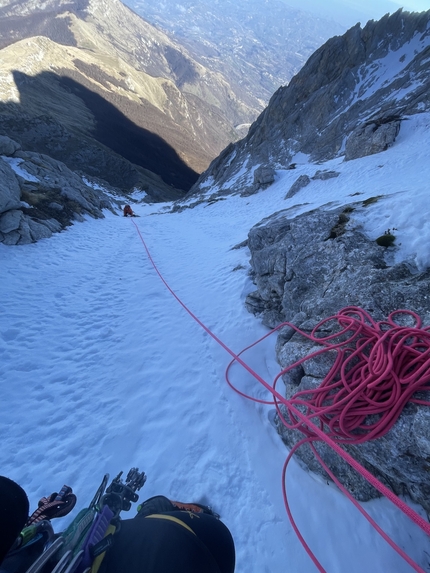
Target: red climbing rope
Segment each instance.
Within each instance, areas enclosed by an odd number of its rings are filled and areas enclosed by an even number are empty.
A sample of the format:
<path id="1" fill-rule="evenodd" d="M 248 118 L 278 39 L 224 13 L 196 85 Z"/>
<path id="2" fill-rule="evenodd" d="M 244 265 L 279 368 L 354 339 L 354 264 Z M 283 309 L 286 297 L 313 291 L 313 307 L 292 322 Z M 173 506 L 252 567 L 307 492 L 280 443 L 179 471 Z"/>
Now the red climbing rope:
<path id="1" fill-rule="evenodd" d="M 367 312 L 355 307 L 348 307 L 316 326 L 310 335 L 302 334 L 313 341 L 324 345 L 323 349 L 303 358 L 285 369 L 275 378 L 274 387 L 282 375 L 313 357 L 324 352 L 335 351 L 336 357 L 330 370 L 318 388 L 298 392 L 289 400 L 281 400 L 287 411 L 287 417 L 282 414 L 279 407 L 280 401 L 276 400 L 278 413 L 286 427 L 299 429 L 307 436 L 314 436 L 313 431 L 297 419 L 290 405 L 306 413 L 308 419 L 319 419 L 321 428 L 325 428 L 327 435 L 339 442 L 357 444 L 384 436 L 392 427 L 408 402 L 430 403 L 412 398 L 416 392 L 430 390 L 430 327 L 423 328 L 418 314 L 405 310 L 397 311 L 390 314 L 387 321 L 375 322 Z M 317 333 L 330 321 L 337 321 L 339 328 L 336 333 L 320 338 Z M 412 319 L 414 326 L 403 326 L 395 322 L 395 318 Z"/>
<path id="2" fill-rule="evenodd" d="M 153 267 L 169 291 L 198 324 L 233 357 L 226 371 L 226 379 L 229 385 L 242 396 L 262 404 L 275 404 L 279 418 L 287 428 L 299 430 L 305 436 L 291 450 L 284 465 L 282 479 L 285 506 L 293 527 L 307 552 L 320 572 L 325 571 L 306 543 L 295 523 L 288 504 L 285 482 L 286 470 L 289 462 L 296 450 L 305 443 L 309 444 L 318 460 L 336 484 L 383 537 L 417 572 L 425 573 L 407 554 L 390 539 L 344 487 L 323 461 L 313 442 L 322 441 L 329 445 L 332 449 L 430 536 L 430 524 L 378 480 L 343 449 L 340 444 L 359 444 L 385 435 L 392 427 L 408 402 L 430 405 L 427 401 L 412 397 L 417 392 L 430 390 L 430 327 L 423 327 L 419 316 L 411 311 L 401 310 L 391 313 L 386 321 L 377 322 L 365 311 L 357 307 L 347 307 L 334 316 L 323 320 L 308 334 L 290 323 L 283 323 L 260 339 L 237 354 L 228 347 L 195 316 L 173 291 L 162 276 L 152 258 L 136 223 L 132 221 L 138 233 Z M 315 343 L 321 344 L 322 348 L 299 360 L 281 371 L 270 385 L 242 360 L 242 354 L 285 326 L 289 327 Z M 297 392 L 289 401 L 277 391 L 276 386 L 281 377 L 308 360 L 327 352 L 334 354 L 333 365 L 318 388 Z M 235 388 L 229 378 L 230 368 L 236 361 L 273 395 L 273 401 L 261 400 L 248 395 Z M 324 336 L 319 334 L 325 330 L 331 333 Z M 408 321 L 412 321 L 413 326 L 403 326 Z"/>

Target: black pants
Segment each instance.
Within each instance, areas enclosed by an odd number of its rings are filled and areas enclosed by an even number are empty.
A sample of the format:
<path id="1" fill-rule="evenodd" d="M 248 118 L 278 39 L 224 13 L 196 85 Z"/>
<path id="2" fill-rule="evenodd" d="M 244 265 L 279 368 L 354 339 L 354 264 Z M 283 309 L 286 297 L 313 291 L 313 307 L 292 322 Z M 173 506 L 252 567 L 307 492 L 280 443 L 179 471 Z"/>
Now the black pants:
<path id="1" fill-rule="evenodd" d="M 0 476 L 0 564 L 23 528 L 28 518 L 29 504 L 27 497 L 23 489 L 17 484 L 4 476 Z"/>
<path id="2" fill-rule="evenodd" d="M 122 521 L 120 530 L 114 537 L 114 543 L 106 554 L 99 573 L 233 573 L 235 566 L 235 551 L 232 537 L 226 526 L 212 515 L 175 510 L 171 511 L 170 501 L 160 496 L 145 503 L 140 513 L 133 519 Z"/>

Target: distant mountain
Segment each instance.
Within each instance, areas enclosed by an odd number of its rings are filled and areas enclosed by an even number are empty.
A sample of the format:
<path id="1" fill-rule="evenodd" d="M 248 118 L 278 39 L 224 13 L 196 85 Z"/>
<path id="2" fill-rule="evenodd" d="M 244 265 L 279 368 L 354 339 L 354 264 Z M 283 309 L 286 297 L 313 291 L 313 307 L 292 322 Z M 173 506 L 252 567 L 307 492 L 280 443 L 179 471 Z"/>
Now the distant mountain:
<path id="1" fill-rule="evenodd" d="M 234 192 L 247 193 L 256 192 L 261 182 L 266 185 L 270 177 L 270 171 L 294 167 L 294 163 L 306 161 L 321 162 L 341 156 L 350 159 L 380 151 L 392 144 L 399 131 L 401 122 L 409 116 L 429 110 L 430 70 L 430 11 L 421 13 L 404 12 L 400 9 L 391 16 L 387 15 L 377 22 L 371 21 L 363 28 L 358 24 L 339 37 L 332 38 L 312 55 L 306 64 L 286 87 L 281 87 L 272 97 L 268 106 L 251 127 L 246 138 L 226 148 L 199 180 L 189 195 L 205 192 L 224 194 Z"/>
<path id="2" fill-rule="evenodd" d="M 155 2 L 151 0 L 123 0 L 133 10 L 159 28 L 169 33 L 190 51 L 200 64 L 225 76 L 235 92 L 251 107 L 262 110 L 276 89 L 285 84 L 297 73 L 312 53 L 330 37 L 345 32 L 345 27 L 331 20 L 321 18 L 287 5 L 281 0 L 170 0 Z"/>
<path id="3" fill-rule="evenodd" d="M 288 82 L 309 56 L 327 37 L 343 30 L 340 26 L 287 7 L 280 0 L 236 2 L 225 0 L 175 3 L 165 0 L 159 4 L 133 0 L 133 11 L 118 0 L 46 0 L 42 3 L 31 0 L 0 0 L 0 133 L 21 143 L 25 150 L 44 153 L 67 164 L 69 168 L 104 178 L 112 185 L 130 188 L 138 184 L 151 189 L 140 169 L 155 173 L 169 186 L 187 191 L 216 156 L 230 143 L 243 137 L 276 88 Z M 156 23 L 155 27 L 135 12 Z"/>
<path id="4" fill-rule="evenodd" d="M 42 152 L 64 162 L 72 169 L 78 169 L 106 178 L 112 184 L 130 186 L 136 182 L 136 175 L 125 180 L 120 169 L 109 167 L 107 149 L 142 168 L 158 174 L 166 183 L 180 189 L 188 189 L 216 155 L 230 142 L 239 139 L 234 126 L 252 121 L 258 111 L 239 97 L 220 73 L 210 71 L 192 57 L 186 49 L 155 28 L 117 0 L 47 0 L 42 3 L 31 0 L 0 0 L 0 127 L 0 133 L 20 142 L 25 149 Z"/>

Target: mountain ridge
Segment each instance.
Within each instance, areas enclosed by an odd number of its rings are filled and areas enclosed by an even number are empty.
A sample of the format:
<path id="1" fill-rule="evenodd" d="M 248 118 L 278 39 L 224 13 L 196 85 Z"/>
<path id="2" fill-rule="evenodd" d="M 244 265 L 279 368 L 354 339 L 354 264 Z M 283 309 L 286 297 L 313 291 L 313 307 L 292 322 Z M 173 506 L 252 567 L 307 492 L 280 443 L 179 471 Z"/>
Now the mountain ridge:
<path id="1" fill-rule="evenodd" d="M 263 109 L 278 86 L 287 84 L 291 78 L 303 65 L 311 54 L 330 37 L 345 32 L 345 27 L 290 6 L 280 0 L 271 0 L 270 3 L 252 0 L 218 0 L 214 2 L 207 0 L 184 0 L 180 3 L 170 0 L 154 3 L 149 0 L 126 0 L 126 4 L 157 27 L 170 33 L 191 51 L 196 59 L 205 66 L 223 73 L 237 92 L 252 102 L 253 107 Z"/>
<path id="2" fill-rule="evenodd" d="M 430 12 L 411 13 L 400 10 L 392 15 L 387 15 L 377 22 L 371 21 L 363 28 L 358 24 L 350 29 L 342 36 L 334 37 L 315 52 L 289 85 L 278 89 L 272 97 L 267 107 L 252 125 L 247 136 L 239 142 L 228 146 L 202 175 L 190 191 L 189 196 L 211 189 L 212 193 L 255 192 L 254 171 L 261 166 L 274 170 L 288 168 L 298 161 L 318 162 L 344 155 L 348 138 L 359 134 L 370 125 L 375 125 L 374 133 L 380 125 L 397 121 L 404 116 L 429 109 L 428 91 L 430 87 L 429 70 L 430 33 L 429 28 Z"/>
<path id="3" fill-rule="evenodd" d="M 96 92 L 112 103 L 117 103 L 120 111 L 127 115 L 128 108 L 139 105 L 144 107 L 140 112 L 136 107 L 132 118 L 138 127 L 148 129 L 171 145 L 188 170 L 194 171 L 193 180 L 186 177 L 172 182 L 177 188 L 188 189 L 196 179 L 198 172 L 202 171 L 230 140 L 239 139 L 233 124 L 247 122 L 256 113 L 237 99 L 224 78 L 207 70 L 192 59 L 186 51 L 117 0 L 77 0 L 73 2 L 50 0 L 41 7 L 29 0 L 11 6 L 3 0 L 0 11 L 3 44 L 8 43 L 5 48 L 11 53 L 16 49 L 21 52 L 6 70 L 3 63 L 3 74 L 10 77 L 13 68 L 33 76 L 46 71 L 56 71 L 59 76 L 68 75 L 88 88 L 88 81 Z M 34 53 L 24 53 L 21 42 L 27 40 L 35 17 L 39 34 L 56 38 L 58 47 L 50 62 L 44 50 L 46 46 L 35 43 L 32 49 Z M 163 178 L 163 167 L 159 164 L 155 172 Z M 104 82 L 94 81 L 96 75 L 104 77 Z M 1 100 L 7 100 L 7 94 L 1 94 Z M 15 133 L 11 137 L 19 140 L 19 134 Z M 115 93 L 122 95 L 113 102 Z M 77 51 L 73 59 L 70 54 L 73 50 Z M 41 93 L 41 107 L 45 97 Z M 67 109 L 63 114 L 67 122 Z M 57 159 L 68 160 L 58 155 Z M 152 166 L 142 164 L 147 169 Z"/>

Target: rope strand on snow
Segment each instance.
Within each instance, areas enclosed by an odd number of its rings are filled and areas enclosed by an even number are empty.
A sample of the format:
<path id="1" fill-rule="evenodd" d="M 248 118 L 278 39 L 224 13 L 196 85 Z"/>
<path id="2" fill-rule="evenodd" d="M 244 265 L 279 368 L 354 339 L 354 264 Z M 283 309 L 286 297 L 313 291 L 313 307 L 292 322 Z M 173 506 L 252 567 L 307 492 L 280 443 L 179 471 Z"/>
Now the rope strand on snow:
<path id="1" fill-rule="evenodd" d="M 385 435 L 393 425 L 407 402 L 430 405 L 427 401 L 411 398 L 415 392 L 430 390 L 430 327 L 423 328 L 420 317 L 411 311 L 401 310 L 391 313 L 386 321 L 375 322 L 367 312 L 357 307 L 347 307 L 334 316 L 323 320 L 308 334 L 288 322 L 281 324 L 237 355 L 194 315 L 169 286 L 159 271 L 148 249 L 137 224 L 132 220 L 152 265 L 166 287 L 181 305 L 199 325 L 233 357 L 226 370 L 226 381 L 241 396 L 263 404 L 275 404 L 280 419 L 287 428 L 300 430 L 305 437 L 292 448 L 285 462 L 282 475 L 284 502 L 292 525 L 307 552 L 321 573 L 325 571 L 304 540 L 294 521 L 287 499 L 285 481 L 287 466 L 293 454 L 303 443 L 309 443 L 318 460 L 336 484 L 398 554 L 404 558 L 416 572 L 425 573 L 376 523 L 336 478 L 322 460 L 314 445 L 315 441 L 323 441 L 430 536 L 430 524 L 378 480 L 342 448 L 340 443 L 356 444 Z M 284 326 L 288 326 L 315 343 L 323 344 L 323 348 L 305 357 L 284 369 L 278 374 L 271 386 L 243 361 L 241 355 Z M 280 377 L 308 360 L 329 351 L 337 353 L 334 363 L 326 377 L 317 389 L 298 392 L 289 401 L 275 389 Z M 248 395 L 235 388 L 229 378 L 230 368 L 236 361 L 273 395 L 273 401 L 261 400 Z M 333 334 L 318 337 L 318 332 L 333 321 L 338 322 L 338 329 Z M 399 314 L 413 319 L 415 326 L 403 327 L 394 320 Z"/>

